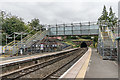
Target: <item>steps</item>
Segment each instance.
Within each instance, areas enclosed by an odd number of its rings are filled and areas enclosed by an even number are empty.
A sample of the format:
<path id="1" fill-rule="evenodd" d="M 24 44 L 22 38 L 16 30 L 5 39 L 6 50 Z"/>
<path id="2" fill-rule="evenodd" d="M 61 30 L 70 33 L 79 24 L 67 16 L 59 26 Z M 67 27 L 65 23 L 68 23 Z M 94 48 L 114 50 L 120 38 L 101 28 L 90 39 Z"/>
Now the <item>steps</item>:
<path id="1" fill-rule="evenodd" d="M 6 54 L 14 55 L 15 54 L 19 52 L 20 48 L 24 48 L 24 49 L 29 47 L 33 44 L 33 40 L 41 40 L 47 35 L 48 31 L 46 30 L 42 32 L 40 31 L 39 30 L 36 34 L 32 35 L 31 34 L 27 36 L 20 41 L 15 41 L 15 43 L 14 45 L 14 41 L 13 41 L 7 45 L 6 44 L 3 48 L 3 52 Z"/>
<path id="2" fill-rule="evenodd" d="M 102 54 L 104 60 L 105 59 L 115 59 L 117 55 L 117 53 L 116 49 L 117 51 L 116 46 L 114 40 L 112 30 L 111 32 L 107 26 L 106 30 L 101 30 L 103 31 L 99 30 L 99 36 L 100 42 L 99 46 L 101 47 L 98 47 L 102 49 L 98 49 L 102 51 L 98 51 Z"/>

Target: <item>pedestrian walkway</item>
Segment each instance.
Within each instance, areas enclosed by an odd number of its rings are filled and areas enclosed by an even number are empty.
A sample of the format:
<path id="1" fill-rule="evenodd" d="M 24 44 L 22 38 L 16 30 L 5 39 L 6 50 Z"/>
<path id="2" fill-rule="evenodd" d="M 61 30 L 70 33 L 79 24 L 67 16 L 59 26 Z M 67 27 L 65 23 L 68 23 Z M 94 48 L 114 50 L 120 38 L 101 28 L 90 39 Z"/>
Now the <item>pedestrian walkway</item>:
<path id="1" fill-rule="evenodd" d="M 87 52 L 85 53 L 83 57 L 82 57 L 69 69 L 59 78 L 68 78 L 68 79 L 70 78 L 75 79 L 76 77 L 76 80 L 118 80 L 118 64 L 114 61 L 107 60 L 103 60 L 101 56 L 99 55 L 101 54 L 98 54 L 96 49 L 92 48 L 93 49 L 89 48 Z"/>
<path id="2" fill-rule="evenodd" d="M 107 60 L 103 60 L 101 56 L 98 54 L 96 49 L 92 49 L 92 53 L 91 58 L 89 62 L 89 63 L 86 73 L 85 78 L 118 78 L 118 64 L 114 61 Z"/>
<path id="3" fill-rule="evenodd" d="M 77 62 L 70 68 L 59 78 L 63 79 L 61 78 L 65 79 L 64 78 L 72 79 L 79 78 L 84 78 L 87 68 L 90 58 L 91 54 L 91 50 L 93 49 L 89 48 L 88 50 Z M 78 76 L 78 74 L 79 74 L 79 75 Z"/>
<path id="4" fill-rule="evenodd" d="M 69 52 L 77 49 L 79 48 L 73 48 L 71 49 L 60 51 L 48 53 L 43 53 L 30 55 L 19 56 L 15 57 L 9 57 L 6 59 L 7 58 L 2 58 L 0 61 L 0 65 L 3 65 L 13 63 L 27 60 L 32 59 L 43 57 L 47 56 L 54 55 L 66 52 Z"/>

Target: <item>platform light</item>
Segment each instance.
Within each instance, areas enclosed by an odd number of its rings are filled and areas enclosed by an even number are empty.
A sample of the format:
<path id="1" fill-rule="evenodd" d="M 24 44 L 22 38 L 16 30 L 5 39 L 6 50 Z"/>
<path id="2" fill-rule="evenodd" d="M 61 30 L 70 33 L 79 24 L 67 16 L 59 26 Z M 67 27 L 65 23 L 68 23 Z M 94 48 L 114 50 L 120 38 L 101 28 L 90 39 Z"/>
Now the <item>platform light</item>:
<path id="1" fill-rule="evenodd" d="M 38 40 L 33 40 L 34 42 Z"/>
<path id="2" fill-rule="evenodd" d="M 38 45 L 35 46 L 38 47 Z"/>
<path id="3" fill-rule="evenodd" d="M 12 39 L 14 37 L 9 37 L 7 36 L 8 39 Z"/>
<path id="4" fill-rule="evenodd" d="M 94 37 L 91 37 L 91 39 L 94 39 Z"/>
<path id="5" fill-rule="evenodd" d="M 105 32 L 110 32 L 112 30 L 105 30 Z"/>

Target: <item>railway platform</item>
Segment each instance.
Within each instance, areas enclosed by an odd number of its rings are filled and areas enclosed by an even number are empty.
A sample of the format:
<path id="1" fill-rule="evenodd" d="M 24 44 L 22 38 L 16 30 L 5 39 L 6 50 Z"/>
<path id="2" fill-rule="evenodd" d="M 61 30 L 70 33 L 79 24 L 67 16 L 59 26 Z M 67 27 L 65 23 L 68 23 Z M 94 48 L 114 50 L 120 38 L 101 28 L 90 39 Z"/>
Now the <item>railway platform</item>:
<path id="1" fill-rule="evenodd" d="M 0 61 L 0 65 L 3 65 L 13 63 L 25 61 L 25 60 L 34 59 L 47 56 L 54 55 L 61 53 L 68 52 L 76 49 L 78 48 L 72 48 L 74 49 L 70 49 L 56 52 L 46 53 L 35 54 L 29 55 L 20 56 L 12 57 L 2 58 Z"/>
<path id="2" fill-rule="evenodd" d="M 70 79 L 69 78 L 84 80 L 118 80 L 118 66 L 117 62 L 108 60 L 103 60 L 99 53 L 97 53 L 97 50 L 93 48 L 89 48 L 89 50 L 85 53 L 83 57 L 81 58 L 70 68 L 59 78 L 61 79 L 66 78 Z"/>

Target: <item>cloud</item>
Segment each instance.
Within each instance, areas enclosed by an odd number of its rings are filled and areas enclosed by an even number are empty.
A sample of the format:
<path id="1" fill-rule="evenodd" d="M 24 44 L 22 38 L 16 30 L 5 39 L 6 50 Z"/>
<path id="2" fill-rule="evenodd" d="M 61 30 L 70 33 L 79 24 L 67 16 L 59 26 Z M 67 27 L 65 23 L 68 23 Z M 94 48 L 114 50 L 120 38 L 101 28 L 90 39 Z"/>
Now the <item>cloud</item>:
<path id="1" fill-rule="evenodd" d="M 111 6 L 112 6 L 113 10 L 116 14 L 117 16 L 118 12 L 118 4 L 117 0 L 114 1 L 116 2 L 110 2 L 110 0 L 105 1 L 101 0 L 102 1 L 95 0 L 97 1 L 92 0 L 92 2 L 88 0 L 72 1 L 74 0 L 66 1 L 68 0 L 64 1 L 60 1 L 62 2 L 56 1 L 56 2 L 52 0 L 51 0 L 47 2 L 47 0 L 43 1 L 38 1 L 38 2 L 35 0 L 37 2 L 25 1 L 23 2 L 24 1 L 22 0 L 22 2 L 9 2 L 11 1 L 7 2 L 3 1 L 5 2 L 0 2 L 0 10 L 3 10 L 7 12 L 11 12 L 14 15 L 16 15 L 23 18 L 25 22 L 27 22 L 34 18 L 36 18 L 40 19 L 41 23 L 45 24 L 49 24 L 64 23 L 78 22 L 85 21 L 97 21 L 98 17 L 101 15 L 103 7 L 103 5 L 106 5 L 107 9 Z"/>

